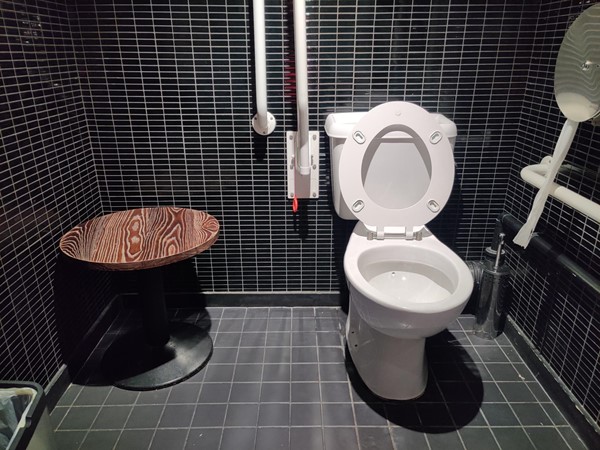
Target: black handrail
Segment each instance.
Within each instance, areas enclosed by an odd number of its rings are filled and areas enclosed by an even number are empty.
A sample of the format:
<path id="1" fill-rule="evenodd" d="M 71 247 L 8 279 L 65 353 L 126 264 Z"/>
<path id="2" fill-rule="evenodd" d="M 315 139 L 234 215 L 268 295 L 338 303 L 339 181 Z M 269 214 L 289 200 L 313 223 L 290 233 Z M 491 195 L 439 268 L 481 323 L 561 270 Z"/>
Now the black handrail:
<path id="1" fill-rule="evenodd" d="M 534 235 L 526 249 L 532 249 L 548 261 L 554 262 L 559 267 L 571 275 L 579 282 L 593 290 L 595 293 L 600 295 L 600 281 L 593 275 L 576 262 L 557 249 L 542 237 L 538 235 Z M 523 224 L 511 215 L 507 213 L 503 213 L 498 217 L 492 247 L 495 248 L 499 233 L 503 232 L 507 234 L 507 242 L 512 244 L 512 239 L 517 233 L 523 225 Z"/>

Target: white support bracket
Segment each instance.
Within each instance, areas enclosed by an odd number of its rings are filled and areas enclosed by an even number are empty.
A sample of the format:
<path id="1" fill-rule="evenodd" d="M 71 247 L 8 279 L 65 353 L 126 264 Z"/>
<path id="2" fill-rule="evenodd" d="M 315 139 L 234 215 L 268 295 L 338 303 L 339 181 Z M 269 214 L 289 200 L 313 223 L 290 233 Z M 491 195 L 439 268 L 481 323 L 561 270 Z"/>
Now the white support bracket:
<path id="1" fill-rule="evenodd" d="M 288 181 L 287 186 L 288 198 L 293 199 L 295 195 L 297 199 L 308 198 L 315 199 L 319 197 L 319 131 L 309 131 L 309 153 L 310 171 L 309 175 L 301 175 L 297 169 L 296 158 L 295 160 L 297 141 L 296 143 L 297 132 L 293 131 L 288 131 L 286 135 L 287 149 L 287 177 Z"/>

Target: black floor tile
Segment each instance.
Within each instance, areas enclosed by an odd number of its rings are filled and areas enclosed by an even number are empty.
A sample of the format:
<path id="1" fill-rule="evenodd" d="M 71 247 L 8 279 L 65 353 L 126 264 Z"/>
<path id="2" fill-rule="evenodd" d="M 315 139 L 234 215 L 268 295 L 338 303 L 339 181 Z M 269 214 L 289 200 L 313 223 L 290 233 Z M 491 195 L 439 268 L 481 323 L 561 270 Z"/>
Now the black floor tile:
<path id="1" fill-rule="evenodd" d="M 185 446 L 188 433 L 188 429 L 157 429 L 151 444 L 150 450 L 163 450 L 167 449 L 172 450 L 182 450 Z"/>
<path id="2" fill-rule="evenodd" d="M 502 403 L 507 402 L 501 390 L 496 383 L 492 382 L 483 382 L 481 386 L 481 397 L 480 401 L 486 403 Z"/>
<path id="3" fill-rule="evenodd" d="M 58 429 L 67 430 L 89 430 L 101 407 L 83 406 L 81 407 L 74 407 L 70 408 L 61 423 Z"/>
<path id="4" fill-rule="evenodd" d="M 540 405 L 535 403 L 513 403 L 511 405 L 514 412 L 523 426 L 546 426 L 553 425 L 553 423 Z"/>
<path id="5" fill-rule="evenodd" d="M 421 422 L 424 427 L 450 427 L 454 424 L 446 404 L 444 403 L 417 403 L 417 409 Z"/>
<path id="6" fill-rule="evenodd" d="M 158 425 L 159 428 L 189 428 L 194 414 L 195 408 L 195 404 L 178 404 L 176 405 L 166 405 L 164 409 Z"/>
<path id="7" fill-rule="evenodd" d="M 285 364 L 291 362 L 291 352 L 290 348 L 286 347 L 265 347 L 264 362 L 266 364 Z"/>
<path id="8" fill-rule="evenodd" d="M 55 433 L 55 438 L 57 446 L 60 450 L 77 450 L 85 438 L 88 430 L 82 431 L 67 431 L 57 430 Z"/>
<path id="9" fill-rule="evenodd" d="M 139 392 L 136 402 L 137 405 L 164 405 L 168 398 L 171 388 L 166 388 L 157 390 Z"/>
<path id="10" fill-rule="evenodd" d="M 228 401 L 230 392 L 231 391 L 232 383 L 204 383 L 201 389 L 198 402 L 201 403 L 225 403 Z"/>
<path id="11" fill-rule="evenodd" d="M 71 385 L 52 414 L 60 450 L 83 449 L 208 449 L 263 450 L 270 449 L 313 450 L 424 449 L 539 449 L 552 448 L 578 450 L 585 448 L 564 417 L 548 397 L 507 339 L 489 341 L 478 338 L 469 332 L 472 322 L 471 318 L 459 318 L 452 331 L 445 331 L 428 340 L 427 351 L 430 370 L 426 391 L 420 398 L 410 401 L 389 401 L 376 396 L 364 385 L 343 345 L 344 316 L 337 308 L 212 308 L 203 320 L 216 338 L 213 356 L 205 368 L 183 383 L 168 388 L 144 392 L 127 391 L 104 385 Z M 97 364 L 102 352 L 95 352 L 83 374 L 91 380 L 100 380 Z M 201 318 L 196 312 L 180 310 L 174 316 L 193 322 Z"/>
<path id="12" fill-rule="evenodd" d="M 260 398 L 261 389 L 262 383 L 244 382 L 246 383 L 233 383 L 231 389 L 229 400 L 229 403 L 254 403 L 258 402 Z"/>
<path id="13" fill-rule="evenodd" d="M 291 384 L 291 401 L 294 403 L 303 402 L 321 402 L 320 392 L 320 388 L 318 383 L 311 383 L 295 382 Z"/>
<path id="14" fill-rule="evenodd" d="M 401 449 L 428 450 L 429 446 L 424 433 L 420 431 L 407 428 L 395 427 L 391 429 L 391 437 L 396 449 Z"/>
<path id="15" fill-rule="evenodd" d="M 530 402 L 537 403 L 536 398 L 526 384 L 522 382 L 498 382 L 497 385 L 500 389 L 508 402 Z"/>
<path id="16" fill-rule="evenodd" d="M 502 449 L 519 450 L 535 450 L 535 448 L 529 439 L 523 428 L 509 427 L 498 427 L 492 428 L 492 432 L 496 438 Z"/>
<path id="17" fill-rule="evenodd" d="M 550 418 L 555 425 L 560 426 L 569 426 L 568 422 L 562 413 L 558 409 L 554 404 L 548 403 L 544 403 L 539 405 L 546 413 Z"/>
<path id="18" fill-rule="evenodd" d="M 586 446 L 577 435 L 572 428 L 568 427 L 559 427 L 558 430 L 564 440 L 568 443 L 572 450 L 586 450 Z"/>
<path id="19" fill-rule="evenodd" d="M 115 448 L 115 450 L 147 450 L 151 443 L 152 438 L 154 434 L 154 430 L 124 430 L 120 436 Z"/>
<path id="20" fill-rule="evenodd" d="M 192 427 L 222 427 L 224 423 L 227 405 L 225 404 L 198 404 L 196 407 L 192 422 Z"/>
<path id="21" fill-rule="evenodd" d="M 490 426 L 519 426 L 520 424 L 517 418 L 508 404 L 496 403 L 483 403 L 481 408 Z"/>
<path id="22" fill-rule="evenodd" d="M 140 392 L 132 391 L 121 389 L 114 387 L 108 395 L 105 401 L 104 405 L 130 405 L 135 403 Z"/>
<path id="23" fill-rule="evenodd" d="M 357 426 L 386 426 L 387 422 L 384 404 L 380 403 L 369 404 L 355 403 L 354 405 L 355 418 Z"/>
<path id="24" fill-rule="evenodd" d="M 224 428 L 221 443 L 220 450 L 254 450 L 255 446 L 256 432 L 256 428 Z"/>
<path id="25" fill-rule="evenodd" d="M 267 383 L 263 383 L 262 386 L 260 396 L 260 402 L 289 402 L 291 398 L 290 396 L 291 386 L 289 382 L 271 382 Z"/>
<path id="26" fill-rule="evenodd" d="M 378 427 L 358 427 L 358 435 L 360 447 L 361 450 L 394 450 L 394 448 L 388 428 Z"/>
<path id="27" fill-rule="evenodd" d="M 204 378 L 204 382 L 224 383 L 232 381 L 234 375 L 234 371 L 243 371 L 245 366 L 244 365 L 224 364 L 220 364 L 216 365 L 210 365 L 206 368 L 206 372 Z M 256 372 L 255 368 L 253 368 L 252 372 Z"/>
<path id="28" fill-rule="evenodd" d="M 557 429 L 552 427 L 525 427 L 525 431 L 526 433 L 534 444 L 536 448 L 541 449 L 564 450 L 570 450 L 569 446 Z"/>
<path id="29" fill-rule="evenodd" d="M 103 405 L 111 390 L 112 386 L 83 386 L 79 394 L 74 401 L 72 405 L 79 406 L 99 406 Z"/>
<path id="30" fill-rule="evenodd" d="M 105 431 L 91 430 L 86 436 L 81 446 L 82 449 L 89 450 L 103 450 L 112 449 L 117 441 L 122 431 L 111 430 L 113 431 Z M 62 450 L 62 447 L 59 448 Z"/>
<path id="31" fill-rule="evenodd" d="M 398 402 L 394 403 L 389 403 L 385 404 L 385 409 L 388 420 L 395 425 L 408 427 L 421 426 L 421 420 L 417 411 L 416 405 L 412 403 Z"/>
<path id="32" fill-rule="evenodd" d="M 321 396 L 322 402 L 327 403 L 350 403 L 351 401 L 350 392 L 347 383 L 333 382 L 328 382 L 324 383 L 321 383 Z"/>
<path id="33" fill-rule="evenodd" d="M 290 422 L 292 426 L 322 426 L 322 418 L 321 403 L 295 403 L 291 405 L 291 413 Z"/>
<path id="34" fill-rule="evenodd" d="M 359 450 L 355 429 L 348 427 L 344 428 L 328 427 L 323 427 L 323 433 L 326 450 Z"/>
<path id="35" fill-rule="evenodd" d="M 196 404 L 200 391 L 201 387 L 201 383 L 180 383 L 180 384 L 173 386 L 170 391 L 167 401 L 168 404 Z"/>
<path id="36" fill-rule="evenodd" d="M 56 429 L 59 425 L 69 410 L 69 408 L 67 407 L 62 407 L 58 406 L 53 409 L 53 410 L 50 415 L 50 419 L 52 426 Z"/>
<path id="37" fill-rule="evenodd" d="M 314 450 L 323 450 L 325 449 L 324 445 L 322 428 L 318 427 L 290 427 L 290 450 L 305 450 L 309 449 Z"/>
<path id="38" fill-rule="evenodd" d="M 352 426 L 355 424 L 352 406 L 350 403 L 322 403 L 323 425 L 326 426 Z"/>
<path id="39" fill-rule="evenodd" d="M 218 449 L 221 439 L 223 428 L 191 428 L 187 437 L 187 441 L 185 446 L 185 450 L 212 449 Z"/>
<path id="40" fill-rule="evenodd" d="M 319 381 L 319 368 L 318 364 L 292 364 L 291 369 L 291 380 L 299 382 L 306 381 Z"/>
<path id="41" fill-rule="evenodd" d="M 291 368 L 289 364 L 266 364 L 263 366 L 262 377 L 262 382 L 286 382 L 290 381 L 291 373 Z"/>
<path id="42" fill-rule="evenodd" d="M 478 449 L 493 450 L 500 450 L 490 429 L 481 427 L 482 428 L 467 427 L 459 430 L 459 433 L 466 449 L 470 449 L 474 450 Z"/>
<path id="43" fill-rule="evenodd" d="M 460 428 L 469 426 L 473 427 L 478 426 L 487 426 L 487 423 L 478 403 L 455 403 L 447 405 L 451 416 L 456 427 Z"/>
<path id="44" fill-rule="evenodd" d="M 227 410 L 225 421 L 225 427 L 256 427 L 258 422 L 258 416 L 259 404 L 229 404 Z"/>
<path id="45" fill-rule="evenodd" d="M 264 404 L 260 404 L 259 410 L 258 427 L 267 427 L 290 426 L 290 403 L 266 403 Z"/>
<path id="46" fill-rule="evenodd" d="M 123 429 L 133 408 L 132 406 L 124 406 L 106 406 L 102 407 L 91 428 L 96 430 Z"/>
<path id="47" fill-rule="evenodd" d="M 257 430 L 255 450 L 256 449 L 288 450 L 290 447 L 290 430 L 287 428 L 260 428 Z"/>
<path id="48" fill-rule="evenodd" d="M 348 378 L 346 368 L 344 363 L 326 363 L 322 364 L 319 364 L 320 379 L 324 382 L 335 381 L 342 381 L 346 382 Z"/>
<path id="49" fill-rule="evenodd" d="M 56 406 L 71 406 L 76 398 L 79 394 L 83 387 L 75 384 L 71 384 L 64 393 L 58 401 Z"/>
<path id="50" fill-rule="evenodd" d="M 459 450 L 464 449 L 461 440 L 457 431 L 455 430 L 436 430 L 436 432 L 427 433 L 427 439 L 431 450 Z"/>

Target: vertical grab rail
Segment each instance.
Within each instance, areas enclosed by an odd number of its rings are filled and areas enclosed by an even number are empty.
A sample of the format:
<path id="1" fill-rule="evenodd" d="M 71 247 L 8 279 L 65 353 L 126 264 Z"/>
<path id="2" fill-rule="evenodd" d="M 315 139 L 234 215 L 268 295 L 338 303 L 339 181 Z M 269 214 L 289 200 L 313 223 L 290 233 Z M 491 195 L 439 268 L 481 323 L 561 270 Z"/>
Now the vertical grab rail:
<path id="1" fill-rule="evenodd" d="M 254 38 L 255 84 L 255 89 L 257 112 L 252 119 L 252 125 L 254 130 L 261 135 L 270 135 L 274 130 L 276 125 L 276 121 L 273 115 L 268 112 L 267 101 L 266 58 L 266 40 L 265 36 L 266 32 L 264 0 L 253 0 L 253 16 Z"/>
<path id="2" fill-rule="evenodd" d="M 310 175 L 309 146 L 309 125 L 308 102 L 308 86 L 306 36 L 306 23 L 305 0 L 294 0 L 294 40 L 296 83 L 297 123 L 298 128 L 296 138 L 295 166 L 300 175 Z"/>
<path id="3" fill-rule="evenodd" d="M 309 131 L 308 73 L 306 22 L 306 7 L 305 0 L 293 0 L 295 74 L 296 86 L 297 120 L 297 131 L 287 131 L 288 198 L 292 199 L 305 198 L 311 198 L 315 199 L 319 197 L 319 131 Z"/>

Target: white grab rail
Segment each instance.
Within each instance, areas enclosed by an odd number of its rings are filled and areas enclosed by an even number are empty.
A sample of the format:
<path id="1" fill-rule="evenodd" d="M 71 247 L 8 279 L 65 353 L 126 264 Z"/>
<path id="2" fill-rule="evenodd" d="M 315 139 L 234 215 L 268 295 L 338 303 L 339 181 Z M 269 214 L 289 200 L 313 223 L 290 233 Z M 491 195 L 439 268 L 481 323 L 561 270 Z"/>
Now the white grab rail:
<path id="1" fill-rule="evenodd" d="M 255 84 L 255 88 L 257 111 L 252 120 L 252 126 L 257 133 L 264 135 L 270 135 L 274 130 L 276 125 L 276 121 L 273 115 L 268 112 L 267 101 L 266 59 L 266 40 L 265 36 L 266 32 L 264 0 L 253 0 L 253 16 L 254 38 Z"/>
<path id="2" fill-rule="evenodd" d="M 295 74 L 296 86 L 297 120 L 298 131 L 290 131 L 286 133 L 287 143 L 288 198 L 294 199 L 301 198 L 310 198 L 315 199 L 319 197 L 319 131 L 309 131 L 308 73 L 307 45 L 306 28 L 306 7 L 305 0 L 293 0 Z"/>
<path id="3" fill-rule="evenodd" d="M 297 171 L 301 175 L 310 175 L 309 144 L 309 125 L 308 102 L 308 79 L 306 37 L 306 13 L 305 0 L 294 0 L 293 4 L 294 12 L 294 34 L 295 56 L 296 91 L 297 113 L 297 123 L 298 127 L 296 139 L 296 147 L 295 162 Z"/>
<path id="4" fill-rule="evenodd" d="M 549 195 L 559 200 L 596 221 L 600 223 L 600 205 L 576 193 L 565 187 L 561 186 L 553 181 Z M 540 188 L 544 182 L 551 160 L 551 156 L 547 156 L 542 159 L 541 164 L 527 166 L 521 170 L 521 178 L 531 185 Z"/>

